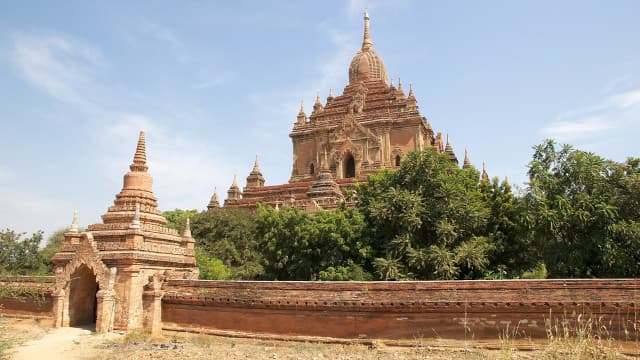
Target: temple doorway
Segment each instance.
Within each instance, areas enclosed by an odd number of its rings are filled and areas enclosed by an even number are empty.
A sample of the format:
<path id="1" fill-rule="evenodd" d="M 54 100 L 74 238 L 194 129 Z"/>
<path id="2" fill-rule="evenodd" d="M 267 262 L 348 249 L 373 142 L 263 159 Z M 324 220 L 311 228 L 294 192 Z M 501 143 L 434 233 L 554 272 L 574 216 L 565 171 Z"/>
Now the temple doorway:
<path id="1" fill-rule="evenodd" d="M 355 177 L 355 160 L 352 154 L 348 153 L 350 154 L 347 154 L 344 162 L 344 178 L 351 178 Z"/>
<path id="2" fill-rule="evenodd" d="M 96 324 L 96 314 L 97 306 L 96 295 L 98 288 L 96 277 L 90 268 L 83 264 L 76 269 L 70 278 L 69 291 L 69 301 L 68 305 L 69 313 L 69 326 L 78 326 Z"/>

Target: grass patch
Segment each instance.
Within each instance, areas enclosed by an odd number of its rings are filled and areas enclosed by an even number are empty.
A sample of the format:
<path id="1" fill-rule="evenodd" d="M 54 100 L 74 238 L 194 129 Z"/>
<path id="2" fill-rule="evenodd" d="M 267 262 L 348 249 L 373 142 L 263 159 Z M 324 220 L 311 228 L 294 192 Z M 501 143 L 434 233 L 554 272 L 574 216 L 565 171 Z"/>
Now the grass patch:
<path id="1" fill-rule="evenodd" d="M 137 345 L 138 344 L 150 342 L 153 338 L 150 329 L 137 329 L 133 330 L 129 330 L 126 334 L 120 341 L 125 344 Z"/>

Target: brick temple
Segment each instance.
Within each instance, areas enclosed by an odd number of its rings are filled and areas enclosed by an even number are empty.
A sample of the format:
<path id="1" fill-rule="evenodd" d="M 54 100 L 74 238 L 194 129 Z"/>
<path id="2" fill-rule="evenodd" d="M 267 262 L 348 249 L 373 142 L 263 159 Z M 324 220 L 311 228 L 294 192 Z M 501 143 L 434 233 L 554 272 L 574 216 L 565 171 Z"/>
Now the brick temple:
<path id="1" fill-rule="evenodd" d="M 335 96 L 330 92 L 323 104 L 318 94 L 310 114 L 306 113 L 302 103 L 290 135 L 293 146 L 292 170 L 289 182 L 285 184 L 265 186 L 265 179 L 260 170 L 257 157 L 253 168 L 246 180 L 246 186 L 241 191 L 235 177 L 222 206 L 251 208 L 261 203 L 276 207 L 285 205 L 298 207 L 310 211 L 335 208 L 342 201 L 352 204 L 356 197 L 345 198 L 343 189 L 353 189 L 356 181 L 366 181 L 366 175 L 380 169 L 391 169 L 399 167 L 402 160 L 410 151 L 432 148 L 449 156 L 452 162 L 459 163 L 447 136 L 445 141 L 441 132 L 435 132 L 426 117 L 421 114 L 411 84 L 407 95 L 399 79 L 396 86 L 389 82 L 385 63 L 374 48 L 369 25 L 369 15 L 364 13 L 364 32 L 362 45 L 353 58 L 348 69 L 349 81 L 341 95 Z M 213 209 L 221 206 L 215 190 L 207 209 Z M 472 166 L 465 151 L 464 167 Z M 488 177 L 483 168 L 483 177 Z"/>
<path id="2" fill-rule="evenodd" d="M 194 240 L 191 236 L 189 221 L 182 235 L 166 226 L 167 221 L 157 206 L 157 200 L 152 190 L 153 179 L 147 171 L 145 133 L 141 131 L 130 170 L 124 176 L 122 190 L 116 196 L 114 203 L 102 217 L 103 223 L 89 225 L 85 231 L 80 231 L 76 212 L 70 229 L 64 234 L 64 241 L 58 253 L 54 254 L 55 289 L 52 293 L 52 311 L 55 327 L 74 326 L 95 323 L 97 332 L 106 332 L 116 329 L 156 328 L 160 321 L 160 286 L 166 279 L 197 279 L 199 273 L 194 255 Z"/>

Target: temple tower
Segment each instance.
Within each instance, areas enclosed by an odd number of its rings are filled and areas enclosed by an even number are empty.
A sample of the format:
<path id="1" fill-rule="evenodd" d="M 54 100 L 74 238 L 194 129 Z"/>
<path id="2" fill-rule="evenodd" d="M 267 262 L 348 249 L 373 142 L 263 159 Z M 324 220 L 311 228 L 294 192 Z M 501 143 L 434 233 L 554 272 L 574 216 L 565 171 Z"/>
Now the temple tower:
<path id="1" fill-rule="evenodd" d="M 103 332 L 118 329 L 133 329 L 143 327 L 146 321 L 143 303 L 144 288 L 152 278 L 195 279 L 198 275 L 194 253 L 194 241 L 188 233 L 181 237 L 176 230 L 167 228 L 167 221 L 157 207 L 157 200 L 152 191 L 152 176 L 147 172 L 145 134 L 141 131 L 130 170 L 124 176 L 122 190 L 116 196 L 114 203 L 102 217 L 103 223 L 89 225 L 86 231 L 79 232 L 76 215 L 69 231 L 65 233 L 65 239 L 59 251 L 52 259 L 55 267 L 56 289 L 53 295 L 56 326 L 66 326 L 96 322 L 96 331 Z"/>

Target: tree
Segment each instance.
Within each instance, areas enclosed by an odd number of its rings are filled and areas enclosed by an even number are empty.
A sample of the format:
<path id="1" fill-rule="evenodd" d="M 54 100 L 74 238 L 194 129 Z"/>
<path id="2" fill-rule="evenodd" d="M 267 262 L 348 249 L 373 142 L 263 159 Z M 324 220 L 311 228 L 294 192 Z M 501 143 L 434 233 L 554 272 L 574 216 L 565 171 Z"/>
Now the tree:
<path id="1" fill-rule="evenodd" d="M 550 277 L 586 277 L 637 276 L 640 272 L 640 227 L 638 223 L 640 213 L 638 209 L 640 184 L 639 159 L 630 159 L 624 164 L 605 159 L 595 154 L 574 149 L 566 144 L 558 150 L 552 139 L 534 147 L 533 159 L 529 165 L 530 182 L 526 196 L 527 208 L 533 218 L 536 246 L 541 252 Z"/>
<path id="2" fill-rule="evenodd" d="M 199 212 L 195 209 L 191 210 L 186 210 L 176 209 L 171 211 L 165 211 L 161 214 L 167 219 L 167 227 L 174 229 L 181 233 L 185 229 L 186 223 L 187 218 L 193 218 Z"/>
<path id="3" fill-rule="evenodd" d="M 284 207 L 278 211 L 270 207 L 258 205 L 256 224 L 259 248 L 263 256 L 263 262 L 266 273 L 269 278 L 280 280 L 344 280 L 367 279 L 368 275 L 362 266 L 369 256 L 370 250 L 367 240 L 363 235 L 365 224 L 363 219 L 355 209 L 339 209 L 328 211 L 319 211 L 311 215 L 294 207 Z"/>
<path id="4" fill-rule="evenodd" d="M 264 270 L 261 264 L 262 255 L 258 252 L 256 240 L 254 214 L 246 209 L 234 209 L 220 208 L 200 213 L 192 217 L 191 224 L 192 234 L 196 242 L 195 247 L 202 250 L 201 255 L 205 257 L 219 259 L 230 271 L 229 278 L 249 280 L 263 277 Z"/>
<path id="5" fill-rule="evenodd" d="M 17 233 L 12 230 L 6 229 L 0 231 L 0 274 L 25 275 L 30 275 L 42 273 L 44 265 L 38 250 L 43 236 L 42 230 L 34 233 L 29 237 L 25 237 L 26 233 Z"/>
<path id="6" fill-rule="evenodd" d="M 397 171 L 383 171 L 369 177 L 368 182 L 358 186 L 359 208 L 367 223 L 368 234 L 371 238 L 376 259 L 373 264 L 380 279 L 399 279 L 406 278 L 429 279 L 481 278 L 489 265 L 489 257 L 493 247 L 492 242 L 486 237 L 490 211 L 479 186 L 479 173 L 474 169 L 459 169 L 446 155 L 436 153 L 432 148 L 421 152 L 410 152 Z"/>
<path id="7" fill-rule="evenodd" d="M 69 229 L 65 228 L 56 231 L 48 237 L 45 247 L 39 251 L 39 255 L 43 263 L 43 273 L 49 274 L 53 273 L 53 264 L 51 260 L 54 255 L 58 252 L 61 246 L 64 241 L 64 233 Z"/>
<path id="8" fill-rule="evenodd" d="M 203 250 L 199 248 L 195 248 L 195 254 L 196 260 L 199 270 L 199 278 L 205 280 L 225 280 L 229 278 L 231 274 L 228 268 L 224 265 L 222 261 L 214 257 L 212 257 Z"/>

